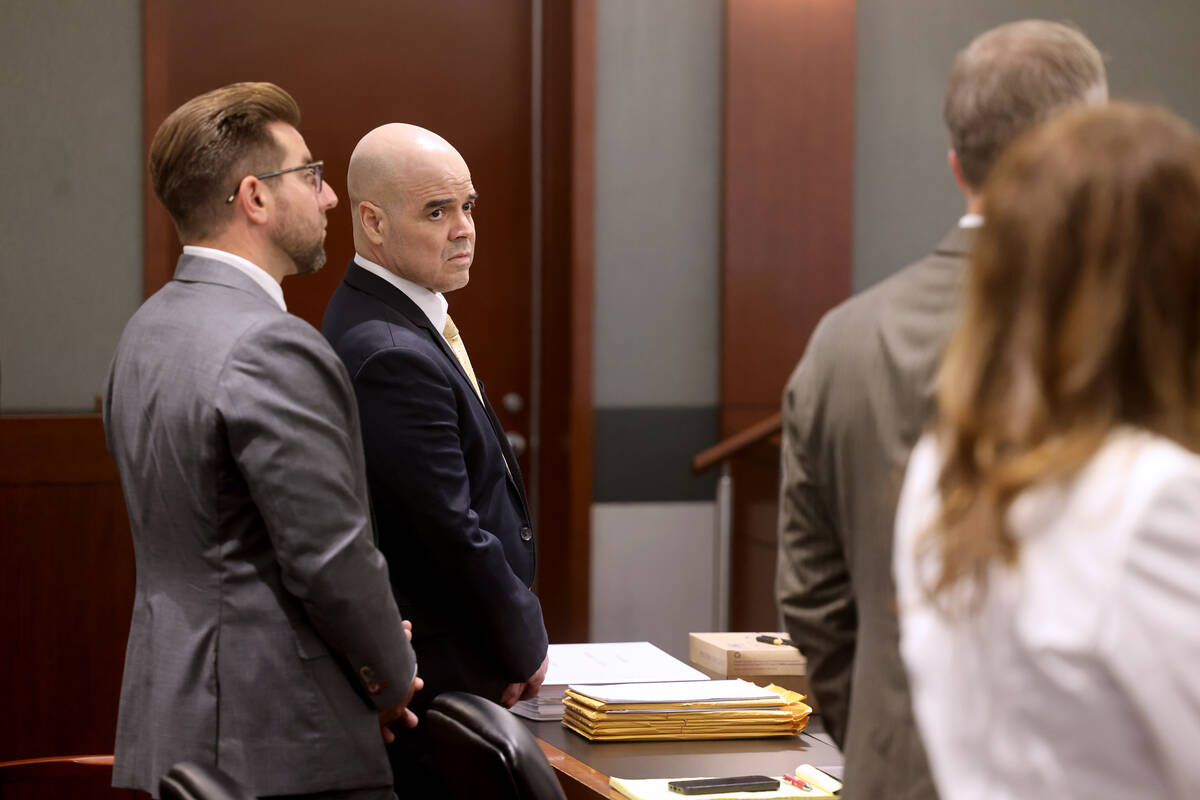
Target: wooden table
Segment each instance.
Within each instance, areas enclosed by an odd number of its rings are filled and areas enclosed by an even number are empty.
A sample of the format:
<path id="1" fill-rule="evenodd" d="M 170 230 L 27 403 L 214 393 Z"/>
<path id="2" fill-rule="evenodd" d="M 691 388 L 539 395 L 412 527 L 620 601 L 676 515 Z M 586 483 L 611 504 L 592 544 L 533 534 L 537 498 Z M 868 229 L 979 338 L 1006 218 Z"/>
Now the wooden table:
<path id="1" fill-rule="evenodd" d="M 818 719 L 813 719 L 805 732 L 793 737 L 675 742 L 591 742 L 563 727 L 559 721 L 538 722 L 521 720 L 534 735 L 558 777 L 568 800 L 620 799 L 624 797 L 609 786 L 609 775 L 625 778 L 667 778 L 751 774 L 779 775 L 790 772 L 801 763 L 841 770 L 842 756 L 825 735 Z"/>

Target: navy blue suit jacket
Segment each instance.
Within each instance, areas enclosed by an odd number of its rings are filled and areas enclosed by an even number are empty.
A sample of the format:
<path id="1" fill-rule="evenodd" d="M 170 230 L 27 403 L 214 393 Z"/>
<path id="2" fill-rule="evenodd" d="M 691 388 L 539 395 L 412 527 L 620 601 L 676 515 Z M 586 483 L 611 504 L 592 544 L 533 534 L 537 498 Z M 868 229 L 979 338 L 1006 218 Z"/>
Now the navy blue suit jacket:
<path id="1" fill-rule="evenodd" d="M 421 710 L 441 691 L 466 690 L 497 701 L 506 685 L 526 680 L 539 668 L 548 648 L 539 600 L 530 589 L 535 574 L 535 546 L 530 516 L 518 465 L 485 394 L 482 403 L 444 338 L 415 303 L 393 285 L 351 262 L 326 311 L 321 330 L 348 368 L 359 404 L 370 492 L 380 549 L 386 557 L 395 596 L 403 616 L 411 620 L 419 673 L 427 685 L 413 700 Z"/>

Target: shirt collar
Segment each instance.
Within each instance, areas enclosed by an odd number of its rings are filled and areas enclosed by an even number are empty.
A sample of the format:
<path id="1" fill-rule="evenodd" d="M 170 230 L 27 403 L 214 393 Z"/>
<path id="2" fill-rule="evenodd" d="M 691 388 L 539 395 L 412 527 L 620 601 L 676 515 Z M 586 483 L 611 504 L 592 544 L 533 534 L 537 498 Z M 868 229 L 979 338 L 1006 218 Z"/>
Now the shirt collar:
<path id="1" fill-rule="evenodd" d="M 287 310 L 281 286 L 270 274 L 247 259 L 226 251 L 212 248 L 186 244 L 183 248 L 183 254 L 216 260 L 233 267 L 245 274 L 261 287 L 282 310 Z"/>
<path id="2" fill-rule="evenodd" d="M 381 278 L 396 287 L 414 302 L 428 318 L 436 331 L 440 333 L 444 331 L 448 310 L 448 302 L 442 293 L 432 291 L 397 275 L 386 268 L 356 253 L 353 261 L 367 271 Z"/>
<path id="3" fill-rule="evenodd" d="M 961 228 L 967 229 L 980 228 L 984 223 L 984 218 L 981 214 L 973 213 L 968 213 L 961 217 L 957 225 Z"/>

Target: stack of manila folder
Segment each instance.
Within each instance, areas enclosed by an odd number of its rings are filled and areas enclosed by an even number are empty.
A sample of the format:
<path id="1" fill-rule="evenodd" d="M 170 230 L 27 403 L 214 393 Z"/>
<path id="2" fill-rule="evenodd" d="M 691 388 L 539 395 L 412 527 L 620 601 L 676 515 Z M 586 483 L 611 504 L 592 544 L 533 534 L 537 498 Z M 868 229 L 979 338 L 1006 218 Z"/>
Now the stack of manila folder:
<path id="1" fill-rule="evenodd" d="M 562 719 L 564 695 L 568 685 L 579 684 L 692 681 L 705 679 L 704 673 L 687 665 L 648 642 L 635 642 L 560 644 L 549 644 L 549 668 L 539 695 L 531 699 L 519 701 L 512 709 L 513 713 L 534 720 Z"/>
<path id="2" fill-rule="evenodd" d="M 588 739 L 602 741 L 730 739 L 795 735 L 804 729 L 811 711 L 798 693 L 773 685 L 763 688 L 740 679 L 722 680 L 601 685 L 572 685 L 567 688 L 564 704 L 563 724 Z"/>

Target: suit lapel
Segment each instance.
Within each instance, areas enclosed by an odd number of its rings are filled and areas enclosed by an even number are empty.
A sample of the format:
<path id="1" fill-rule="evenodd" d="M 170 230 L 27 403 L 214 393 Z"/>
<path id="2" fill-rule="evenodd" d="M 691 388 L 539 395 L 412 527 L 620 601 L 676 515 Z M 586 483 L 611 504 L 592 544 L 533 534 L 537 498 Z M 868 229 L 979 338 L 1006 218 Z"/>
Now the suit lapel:
<path id="1" fill-rule="evenodd" d="M 344 280 L 349 286 L 372 295 L 406 317 L 412 325 L 424 329 L 434 343 L 455 366 L 464 380 L 468 381 L 466 374 L 441 333 L 435 330 L 428 317 L 404 292 L 385 280 L 363 269 L 352 261 L 348 269 Z"/>
<path id="2" fill-rule="evenodd" d="M 401 290 L 387 281 L 362 268 L 352 260 L 344 279 L 347 285 L 374 296 L 407 318 L 411 324 L 424 330 L 454 367 L 474 396 L 475 392 L 464 369 L 441 332 L 436 330 L 426 314 Z M 480 382 L 480 393 L 477 397 L 497 440 L 508 468 L 509 479 L 519 496 L 527 518 L 531 518 L 529 512 L 523 481 L 515 455 L 512 451 L 507 437 L 487 398 L 482 382 Z"/>

